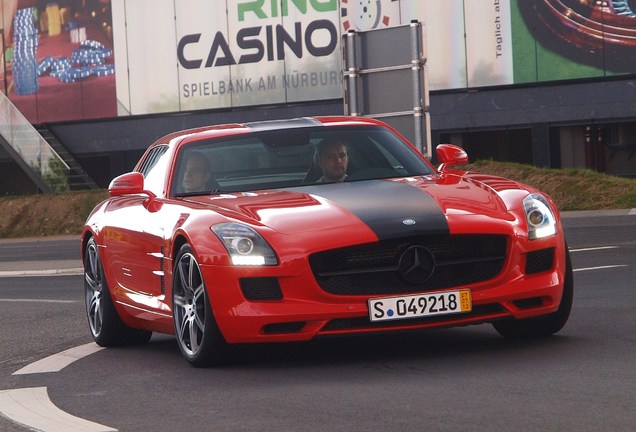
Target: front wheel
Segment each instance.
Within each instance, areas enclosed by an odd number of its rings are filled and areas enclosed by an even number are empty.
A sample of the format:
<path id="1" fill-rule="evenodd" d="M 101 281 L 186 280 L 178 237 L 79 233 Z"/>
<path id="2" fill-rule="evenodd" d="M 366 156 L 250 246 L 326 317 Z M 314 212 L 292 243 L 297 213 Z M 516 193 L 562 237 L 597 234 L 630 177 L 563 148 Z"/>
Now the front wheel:
<path id="1" fill-rule="evenodd" d="M 573 282 L 573 271 L 569 252 L 566 245 L 566 267 L 562 298 L 559 308 L 553 313 L 543 316 L 519 320 L 510 319 L 498 321 L 492 323 L 496 331 L 506 338 L 532 338 L 549 336 L 561 330 L 565 325 L 569 317 L 573 300 L 574 283 Z"/>
<path id="2" fill-rule="evenodd" d="M 173 276 L 173 288 L 172 293 L 174 326 L 176 336 L 181 353 L 192 366 L 203 367 L 222 364 L 227 360 L 229 347 L 217 326 L 208 297 L 206 286 L 201 273 L 200 267 L 190 245 L 184 244 L 177 255 Z"/>
<path id="3" fill-rule="evenodd" d="M 84 281 L 85 303 L 89 327 L 91 335 L 96 343 L 101 346 L 108 347 L 142 344 L 146 343 L 150 340 L 152 332 L 128 327 L 122 321 L 113 305 L 97 245 L 95 240 L 92 236 L 88 241 L 84 254 Z"/>

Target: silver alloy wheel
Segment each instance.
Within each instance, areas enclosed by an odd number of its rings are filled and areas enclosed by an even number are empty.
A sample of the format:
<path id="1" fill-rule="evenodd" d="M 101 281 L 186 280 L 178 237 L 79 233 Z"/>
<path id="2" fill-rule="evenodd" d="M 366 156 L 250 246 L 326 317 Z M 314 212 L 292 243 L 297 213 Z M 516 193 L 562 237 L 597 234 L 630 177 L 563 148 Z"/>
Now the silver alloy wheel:
<path id="1" fill-rule="evenodd" d="M 181 347 L 188 356 L 195 357 L 199 354 L 204 339 L 206 312 L 206 301 L 205 288 L 198 263 L 192 253 L 187 252 L 180 256 L 176 269 L 174 292 L 174 316 L 176 336 Z"/>
<path id="2" fill-rule="evenodd" d="M 100 334 L 102 329 L 103 315 L 103 310 L 102 301 L 104 277 L 102 272 L 102 268 L 98 251 L 94 241 L 90 241 L 87 246 L 86 258 L 84 276 L 85 274 L 85 301 L 90 329 L 93 336 L 97 338 Z"/>
<path id="3" fill-rule="evenodd" d="M 94 237 L 87 239 L 84 255 L 84 290 L 86 311 L 91 335 L 98 345 L 108 347 L 145 344 L 151 339 L 152 332 L 148 330 L 129 327 L 122 320 L 118 313 L 112 300 L 106 275 L 102 264 L 100 250 Z"/>

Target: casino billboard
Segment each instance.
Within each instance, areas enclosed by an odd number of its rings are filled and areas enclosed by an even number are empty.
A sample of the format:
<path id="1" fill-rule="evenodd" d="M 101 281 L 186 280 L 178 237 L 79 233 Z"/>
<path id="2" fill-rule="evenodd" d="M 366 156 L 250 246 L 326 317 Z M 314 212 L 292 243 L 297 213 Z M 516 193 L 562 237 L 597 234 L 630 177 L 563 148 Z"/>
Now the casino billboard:
<path id="1" fill-rule="evenodd" d="M 4 61 L 1 70 L 5 93 L 32 123 L 234 108 L 343 98 L 341 38 L 349 30 L 364 31 L 407 24 L 416 19 L 424 23 L 428 81 L 430 91 L 537 83 L 547 81 L 596 78 L 636 73 L 636 15 L 631 11 L 635 1 L 547 0 L 217 0 L 100 0 L 45 2 L 22 0 L 2 0 Z"/>

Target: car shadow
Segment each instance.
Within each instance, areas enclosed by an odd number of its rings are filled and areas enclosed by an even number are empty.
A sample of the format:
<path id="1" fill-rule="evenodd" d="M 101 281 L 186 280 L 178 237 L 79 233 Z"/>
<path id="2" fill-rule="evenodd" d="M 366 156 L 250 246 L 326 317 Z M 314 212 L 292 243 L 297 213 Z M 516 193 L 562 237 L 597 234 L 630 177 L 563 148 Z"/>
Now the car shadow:
<path id="1" fill-rule="evenodd" d="M 255 344 L 234 346 L 230 360 L 219 368 L 239 368 L 260 369 L 283 368 L 304 368 L 349 365 L 384 365 L 391 362 L 416 362 L 441 361 L 458 358 L 487 359 L 504 356 L 516 357 L 520 355 L 527 356 L 536 352 L 539 355 L 552 347 L 576 343 L 578 338 L 564 334 L 560 334 L 543 338 L 514 340 L 503 338 L 488 325 L 461 328 L 425 330 L 367 335 L 324 337 L 307 342 Z M 150 343 L 134 350 L 144 351 L 155 360 L 163 357 L 167 363 L 174 357 L 181 357 L 175 338 L 171 336 L 161 335 L 154 335 Z"/>

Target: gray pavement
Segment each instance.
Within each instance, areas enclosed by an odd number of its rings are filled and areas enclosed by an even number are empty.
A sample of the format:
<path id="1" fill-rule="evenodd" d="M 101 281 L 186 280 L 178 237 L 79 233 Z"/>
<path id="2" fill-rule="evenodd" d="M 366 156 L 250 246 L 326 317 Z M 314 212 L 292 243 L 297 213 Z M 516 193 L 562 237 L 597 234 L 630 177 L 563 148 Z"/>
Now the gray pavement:
<path id="1" fill-rule="evenodd" d="M 0 277 L 21 277 L 42 276 L 65 275 L 75 275 L 83 273 L 81 259 L 76 260 L 51 260 L 0 262 Z"/>
<path id="2" fill-rule="evenodd" d="M 83 273 L 82 262 L 79 253 L 79 235 L 66 235 L 45 237 L 0 239 L 0 277 L 22 277 L 45 276 L 79 275 Z M 60 249 L 59 253 L 51 253 L 48 245 L 57 244 Z"/>

